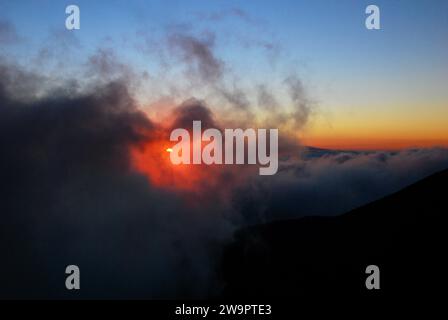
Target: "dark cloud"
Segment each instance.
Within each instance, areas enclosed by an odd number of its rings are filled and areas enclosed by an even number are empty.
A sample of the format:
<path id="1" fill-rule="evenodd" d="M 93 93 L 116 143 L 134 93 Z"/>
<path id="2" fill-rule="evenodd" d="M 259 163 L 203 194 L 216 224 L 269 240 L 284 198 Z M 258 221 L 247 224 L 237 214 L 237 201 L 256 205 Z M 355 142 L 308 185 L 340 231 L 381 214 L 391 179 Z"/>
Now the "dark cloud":
<path id="1" fill-rule="evenodd" d="M 268 89 L 266 85 L 259 85 L 257 88 L 257 95 L 258 105 L 263 109 L 265 109 L 271 111 L 277 108 L 278 107 L 278 103 L 275 97 Z"/>
<path id="2" fill-rule="evenodd" d="M 213 247 L 230 233 L 231 227 L 222 216 L 218 207 L 214 211 L 215 215 L 203 214 L 208 210 L 206 205 L 197 210 L 185 205 L 184 200 L 174 194 L 152 187 L 145 176 L 133 170 L 130 149 L 151 142 L 156 126 L 137 108 L 124 83 L 114 82 L 93 88 L 83 93 L 67 88 L 59 93 L 29 101 L 19 101 L 8 93 L 12 85 L 7 83 L 9 78 L 2 74 L 0 82 L 0 147 L 3 155 L 0 160 L 1 196 L 0 208 L 1 216 L 0 248 L 2 255 L 1 273 L 9 275 L 0 288 L 0 297 L 71 297 L 63 287 L 65 265 L 75 264 L 81 267 L 83 287 L 79 297 L 133 297 L 146 298 L 183 296 L 188 297 L 201 297 L 214 287 L 211 255 L 219 253 Z"/>
<path id="3" fill-rule="evenodd" d="M 20 38 L 16 31 L 16 30 L 13 24 L 8 21 L 2 20 L 0 20 L 0 44 L 3 45 L 15 44 L 19 42 Z"/>
<path id="4" fill-rule="evenodd" d="M 197 13 L 196 16 L 201 19 L 204 20 L 220 21 L 230 16 L 234 16 L 243 18 L 247 18 L 247 14 L 243 11 L 241 9 L 235 8 L 231 8 L 233 9 L 223 10 L 218 12 L 210 13 Z"/>
<path id="5" fill-rule="evenodd" d="M 130 66 L 119 61 L 115 53 L 112 49 L 108 48 L 99 48 L 89 59 L 87 66 L 87 75 L 95 77 L 103 80 L 107 82 L 116 79 L 121 79 L 128 83 L 138 78 L 136 74 L 135 74 Z"/>
<path id="6" fill-rule="evenodd" d="M 226 100 L 232 106 L 237 108 L 238 109 L 242 110 L 246 110 L 250 108 L 250 103 L 246 94 L 243 90 L 235 86 L 234 85 L 233 89 L 229 89 L 224 87 L 218 87 L 217 90 Z"/>
<path id="7" fill-rule="evenodd" d="M 0 93 L 4 99 L 9 98 L 19 100 L 21 101 L 33 99 L 43 90 L 47 89 L 47 78 L 38 74 L 26 72 L 16 67 L 15 65 L 6 63 L 6 61 L 0 57 L 0 72 L 2 79 L 0 79 L 1 84 Z"/>
<path id="8" fill-rule="evenodd" d="M 230 18 L 237 18 L 249 24 L 256 25 L 261 23 L 252 17 L 243 10 L 238 8 L 232 8 L 228 9 L 215 12 L 209 13 L 199 12 L 194 15 L 199 20 L 206 20 L 210 21 L 217 22 Z"/>
<path id="9" fill-rule="evenodd" d="M 69 32 L 64 29 L 53 29 L 48 30 L 50 31 L 42 43 L 40 48 L 33 58 L 33 63 L 37 66 L 45 65 L 54 66 L 59 71 L 69 66 L 72 62 L 73 57 L 77 55 L 83 46 L 79 38 L 75 34 L 74 32 Z"/>
<path id="10" fill-rule="evenodd" d="M 227 73 L 225 63 L 217 57 L 214 51 L 215 35 L 208 31 L 204 39 L 191 35 L 177 32 L 173 33 L 169 36 L 169 50 L 179 55 L 186 66 L 186 73 L 189 79 L 211 89 L 216 94 L 225 100 L 226 103 L 235 108 L 241 110 L 248 110 L 250 106 L 249 100 L 243 90 L 239 88 L 235 82 L 231 87 L 225 84 L 225 77 Z"/>
<path id="11" fill-rule="evenodd" d="M 202 101 L 192 98 L 185 101 L 174 110 L 175 120 L 172 126 L 174 128 L 184 128 L 189 129 L 192 127 L 193 121 L 201 121 L 202 128 L 217 128 L 218 126 L 213 118 L 213 115 L 210 109 L 206 106 L 204 101 Z"/>
<path id="12" fill-rule="evenodd" d="M 290 97 L 293 103 L 294 109 L 290 114 L 291 118 L 294 122 L 294 129 L 302 129 L 307 122 L 313 109 L 312 103 L 307 97 L 303 84 L 300 78 L 294 75 L 287 77 L 284 81 L 289 91 Z"/>
<path id="13" fill-rule="evenodd" d="M 208 82 L 214 82 L 220 79 L 223 73 L 223 62 L 214 55 L 212 50 L 214 45 L 215 39 L 213 34 L 208 34 L 205 39 L 200 39 L 187 34 L 178 33 L 174 33 L 169 36 L 168 42 L 171 50 L 179 55 L 184 62 L 189 66 L 188 71 L 191 78 L 198 79 Z"/>

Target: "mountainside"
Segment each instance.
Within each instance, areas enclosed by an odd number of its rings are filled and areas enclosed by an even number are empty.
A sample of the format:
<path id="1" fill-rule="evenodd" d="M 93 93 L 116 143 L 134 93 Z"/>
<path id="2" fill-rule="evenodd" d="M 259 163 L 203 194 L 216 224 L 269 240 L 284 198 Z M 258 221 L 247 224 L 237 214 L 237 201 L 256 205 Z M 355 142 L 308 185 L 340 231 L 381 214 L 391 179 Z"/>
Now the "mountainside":
<path id="1" fill-rule="evenodd" d="M 298 297 L 317 298 L 327 297 L 334 298 L 378 296 L 396 298 L 405 298 L 436 295 L 436 291 L 442 288 L 446 250 L 442 241 L 445 230 L 445 224 L 442 218 L 448 211 L 448 170 L 444 170 L 389 196 L 336 217 L 309 217 L 296 220 L 278 221 L 263 225 L 248 227 L 237 232 L 233 243 L 225 250 L 222 268 L 222 276 L 225 284 L 224 297 Z M 377 265 L 380 270 L 380 290 L 367 290 L 365 284 L 367 276 L 365 268 L 369 265 Z"/>

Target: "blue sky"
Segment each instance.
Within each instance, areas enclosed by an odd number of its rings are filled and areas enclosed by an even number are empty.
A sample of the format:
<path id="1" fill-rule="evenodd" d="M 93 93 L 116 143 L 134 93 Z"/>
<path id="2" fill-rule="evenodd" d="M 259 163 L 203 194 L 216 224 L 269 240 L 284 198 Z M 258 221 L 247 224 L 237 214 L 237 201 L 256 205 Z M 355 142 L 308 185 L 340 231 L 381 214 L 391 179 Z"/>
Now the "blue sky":
<path id="1" fill-rule="evenodd" d="M 318 78 L 331 80 L 345 74 L 350 75 L 355 83 L 368 72 L 372 81 L 379 76 L 382 83 L 386 79 L 380 74 L 385 70 L 396 71 L 403 75 L 411 69 L 424 73 L 431 72 L 437 73 L 437 69 L 446 70 L 448 49 L 448 1 L 442 1 L 324 1 L 320 0 L 306 1 L 173 1 L 136 0 L 120 1 L 52 1 L 48 0 L 32 1 L 2 1 L 0 6 L 1 17 L 12 22 L 20 35 L 31 41 L 36 50 L 48 37 L 49 32 L 57 30 L 64 31 L 65 7 L 69 4 L 77 4 L 81 9 L 82 29 L 74 32 L 82 46 L 82 55 L 88 55 L 104 42 L 106 36 L 120 44 L 124 37 L 135 37 L 135 32 L 143 30 L 160 38 L 169 26 L 185 24 L 198 31 L 207 30 L 217 32 L 217 54 L 240 69 L 247 65 L 246 61 L 251 61 L 252 71 L 256 74 L 266 74 L 265 66 L 258 53 L 236 45 L 230 51 L 228 44 L 234 36 L 247 40 L 271 42 L 279 47 L 283 56 L 287 57 L 288 62 L 308 66 Z M 369 31 L 364 28 L 365 8 L 371 2 L 381 8 L 382 31 Z M 219 21 L 201 19 L 201 15 L 217 14 L 236 9 L 241 10 L 248 16 L 247 20 L 229 14 Z M 14 48 L 20 56 L 30 57 L 28 47 L 21 46 Z M 133 54 L 127 47 L 127 52 L 122 54 Z"/>
<path id="2" fill-rule="evenodd" d="M 53 41 L 50 35 L 71 33 L 64 42 L 72 53 L 61 51 L 58 55 L 67 55 L 67 62 L 75 69 L 100 47 L 111 47 L 121 59 L 138 69 L 156 75 L 162 72 L 156 49 L 143 51 L 138 49 L 152 41 L 157 42 L 164 38 L 169 30 L 175 28 L 199 36 L 209 32 L 215 35 L 215 53 L 243 84 L 257 83 L 267 78 L 280 80 L 289 70 L 294 70 L 302 76 L 313 98 L 319 102 L 323 118 L 336 123 L 338 117 L 354 117 L 353 121 L 373 116 L 373 109 L 385 117 L 395 117 L 399 114 L 412 114 L 409 124 L 421 115 L 433 112 L 437 117 L 448 115 L 443 109 L 448 100 L 448 62 L 448 1 L 439 0 L 429 1 L 418 0 L 362 1 L 345 0 L 339 1 L 322 0 L 296 1 L 238 1 L 200 0 L 192 1 L 116 0 L 102 1 L 0 0 L 0 18 L 13 24 L 21 38 L 21 42 L 1 48 L 0 54 L 15 57 L 24 64 L 32 64 L 40 49 Z M 65 8 L 69 4 L 77 4 L 81 10 L 81 30 L 73 31 L 64 30 Z M 368 4 L 376 4 L 381 10 L 381 30 L 369 31 L 364 26 L 366 15 L 364 11 Z"/>

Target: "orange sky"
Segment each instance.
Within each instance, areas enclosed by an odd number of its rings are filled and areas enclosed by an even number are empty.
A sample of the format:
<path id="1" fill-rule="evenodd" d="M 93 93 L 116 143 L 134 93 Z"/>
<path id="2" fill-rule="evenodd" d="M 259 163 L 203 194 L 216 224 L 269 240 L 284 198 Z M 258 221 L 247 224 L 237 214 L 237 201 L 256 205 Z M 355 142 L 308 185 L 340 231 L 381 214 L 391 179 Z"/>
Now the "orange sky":
<path id="1" fill-rule="evenodd" d="M 440 140 L 408 139 L 387 139 L 367 138 L 345 137 L 314 137 L 310 138 L 304 138 L 302 142 L 306 145 L 322 148 L 333 149 L 358 150 L 395 150 L 418 147 L 448 147 L 448 139 Z"/>
<path id="2" fill-rule="evenodd" d="M 372 108 L 368 109 L 364 108 L 358 112 L 354 112 L 348 108 L 338 108 L 338 111 L 330 116 L 319 114 L 312 120 L 301 135 L 304 144 L 323 148 L 344 149 L 399 149 L 415 147 L 426 147 L 443 146 L 448 147 L 448 106 L 441 105 L 431 108 L 400 106 L 392 108 Z"/>

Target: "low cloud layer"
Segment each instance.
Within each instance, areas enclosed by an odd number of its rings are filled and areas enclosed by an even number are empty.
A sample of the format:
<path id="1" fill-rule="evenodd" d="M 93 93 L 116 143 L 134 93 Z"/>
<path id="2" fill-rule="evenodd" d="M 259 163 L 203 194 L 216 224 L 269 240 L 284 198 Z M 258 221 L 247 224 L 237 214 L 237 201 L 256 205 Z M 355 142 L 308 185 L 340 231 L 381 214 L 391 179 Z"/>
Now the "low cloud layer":
<path id="1" fill-rule="evenodd" d="M 354 208 L 378 199 L 392 193 L 433 173 L 448 168 L 448 149 L 435 148 L 431 149 L 414 149 L 395 152 L 327 152 L 323 150 L 314 151 L 312 156 L 305 148 L 300 159 L 282 162 L 278 173 L 268 182 L 260 180 L 240 192 L 240 203 L 246 210 L 242 211 L 250 222 L 269 221 L 276 219 L 293 218 L 312 215 L 334 215 L 344 213 Z"/>

